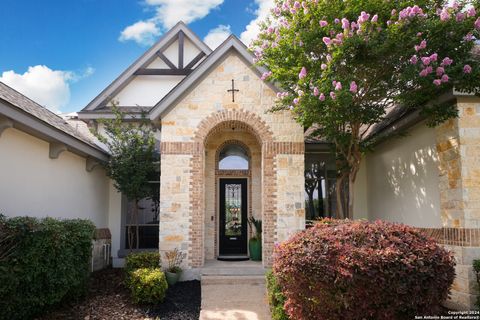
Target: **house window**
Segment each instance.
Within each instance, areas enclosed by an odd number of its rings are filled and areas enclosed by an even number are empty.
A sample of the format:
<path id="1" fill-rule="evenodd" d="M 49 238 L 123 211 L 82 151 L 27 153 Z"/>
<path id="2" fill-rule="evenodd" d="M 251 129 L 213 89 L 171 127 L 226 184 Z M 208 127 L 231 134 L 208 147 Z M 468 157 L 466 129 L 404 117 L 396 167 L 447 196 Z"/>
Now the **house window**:
<path id="1" fill-rule="evenodd" d="M 222 149 L 219 154 L 219 163 L 218 165 L 220 170 L 249 170 L 249 156 L 247 151 L 241 146 L 237 144 L 229 144 Z"/>
<path id="2" fill-rule="evenodd" d="M 132 226 L 133 239 L 132 244 L 132 249 L 157 249 L 159 244 L 159 200 L 160 190 L 159 171 L 156 174 L 148 183 L 152 189 L 154 196 L 150 198 L 145 198 L 139 201 L 139 208 L 137 220 L 135 222 L 134 211 L 135 202 L 131 201 L 127 202 L 125 222 L 124 230 L 125 248 L 130 250 L 128 233 L 129 231 L 129 226 Z"/>
<path id="3" fill-rule="evenodd" d="M 310 153 L 306 152 L 305 157 L 305 206 L 306 220 L 313 220 L 326 217 L 331 217 L 335 216 L 336 210 L 336 198 L 335 187 L 336 177 L 335 158 L 333 154 L 326 152 L 314 152 Z"/>

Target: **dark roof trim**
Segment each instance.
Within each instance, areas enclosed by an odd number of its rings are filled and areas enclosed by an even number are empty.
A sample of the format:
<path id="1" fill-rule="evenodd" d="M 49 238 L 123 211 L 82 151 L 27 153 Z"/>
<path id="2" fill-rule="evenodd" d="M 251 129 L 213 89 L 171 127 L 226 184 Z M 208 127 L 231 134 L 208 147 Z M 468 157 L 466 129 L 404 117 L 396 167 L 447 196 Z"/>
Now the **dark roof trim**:
<path id="1" fill-rule="evenodd" d="M 13 122 L 13 127 L 37 137 L 43 140 L 53 143 L 62 143 L 66 145 L 69 151 L 85 157 L 90 157 L 102 161 L 108 161 L 108 153 L 94 147 L 64 132 L 29 114 L 19 109 L 6 101 L 0 100 L 0 114 L 12 120 Z"/>
<path id="2" fill-rule="evenodd" d="M 253 55 L 248 51 L 246 46 L 234 35 L 230 35 L 229 37 L 197 66 L 190 75 L 185 78 L 176 86 L 158 103 L 154 106 L 150 112 L 150 119 L 154 120 L 160 117 L 171 108 L 175 106 L 178 102 L 188 91 L 192 87 L 205 76 L 211 68 L 215 66 L 230 52 L 235 52 L 247 63 L 252 66 L 253 70 L 258 74 L 259 78 L 265 70 L 264 68 L 257 66 L 253 64 Z M 278 93 L 279 89 L 269 82 L 266 82 L 271 89 Z"/>
<path id="3" fill-rule="evenodd" d="M 137 70 L 150 61 L 157 57 L 157 52 L 163 48 L 167 47 L 177 39 L 176 35 L 180 32 L 189 38 L 198 49 L 208 55 L 212 52 L 210 48 L 198 38 L 198 36 L 189 29 L 183 22 L 179 22 L 171 29 L 156 43 L 149 49 L 131 65 L 118 77 L 86 106 L 79 114 L 79 118 L 83 118 L 82 113 L 84 111 L 91 111 L 101 106 L 119 90 L 129 83 Z"/>
<path id="4" fill-rule="evenodd" d="M 373 145 L 376 145 L 384 141 L 393 135 L 400 133 L 408 129 L 425 120 L 425 116 L 421 114 L 421 109 L 413 109 L 403 113 L 397 118 L 392 120 L 389 124 L 374 131 L 365 139 L 374 141 Z M 458 92 L 452 91 L 454 92 L 448 92 L 438 97 L 433 103 L 456 103 L 456 97 L 459 96 Z"/>

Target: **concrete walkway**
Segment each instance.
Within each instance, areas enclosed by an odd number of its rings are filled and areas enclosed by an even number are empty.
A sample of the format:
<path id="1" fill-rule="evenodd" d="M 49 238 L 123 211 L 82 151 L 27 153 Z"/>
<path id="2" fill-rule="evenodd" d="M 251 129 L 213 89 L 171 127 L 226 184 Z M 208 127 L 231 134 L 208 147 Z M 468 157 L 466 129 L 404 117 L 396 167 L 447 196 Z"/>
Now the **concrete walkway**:
<path id="1" fill-rule="evenodd" d="M 202 296 L 200 320 L 271 320 L 266 293 L 264 271 L 260 264 L 249 261 L 241 262 L 215 262 L 206 263 L 205 267 L 202 272 Z"/>

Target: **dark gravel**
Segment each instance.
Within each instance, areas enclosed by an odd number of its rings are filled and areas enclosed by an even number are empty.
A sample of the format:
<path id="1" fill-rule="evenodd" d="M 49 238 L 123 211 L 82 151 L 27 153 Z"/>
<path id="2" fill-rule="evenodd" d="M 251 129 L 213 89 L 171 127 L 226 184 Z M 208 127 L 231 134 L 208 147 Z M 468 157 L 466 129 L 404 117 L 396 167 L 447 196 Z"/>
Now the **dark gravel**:
<path id="1" fill-rule="evenodd" d="M 150 319 L 173 320 L 199 320 L 201 300 L 201 290 L 199 281 L 194 281 L 180 282 L 168 289 L 166 298 L 163 303 L 151 306 L 134 305 L 131 301 L 128 289 L 123 284 L 124 275 L 121 269 L 107 269 L 92 274 L 88 294 L 83 300 L 67 302 L 37 319 L 40 320 L 54 320 L 67 319 L 78 320 L 122 319 L 145 320 Z"/>

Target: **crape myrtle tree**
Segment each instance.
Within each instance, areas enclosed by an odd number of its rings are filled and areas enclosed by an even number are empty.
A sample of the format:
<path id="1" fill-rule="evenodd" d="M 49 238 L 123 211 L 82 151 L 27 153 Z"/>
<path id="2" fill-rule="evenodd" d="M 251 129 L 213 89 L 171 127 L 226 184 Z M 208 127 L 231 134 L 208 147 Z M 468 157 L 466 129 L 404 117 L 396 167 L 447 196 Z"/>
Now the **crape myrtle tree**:
<path id="1" fill-rule="evenodd" d="M 332 142 L 335 147 L 337 167 L 337 218 L 353 217 L 354 185 L 363 154 L 369 147 L 366 137 L 373 125 L 381 121 L 391 107 L 416 108 L 427 120 L 427 125 L 434 126 L 457 115 L 456 105 L 444 98 L 454 88 L 458 91 L 479 94 L 480 68 L 478 56 L 474 54 L 475 44 L 480 35 L 479 1 L 469 2 L 455 2 L 423 0 L 416 1 L 354 0 L 310 0 L 306 1 L 276 0 L 270 15 L 261 25 L 261 31 L 250 47 L 254 53 L 256 62 L 267 70 L 261 78 L 278 84 L 282 91 L 277 94 L 277 104 L 272 110 L 290 110 L 297 121 L 305 127 L 317 126 L 316 134 Z"/>
<path id="2" fill-rule="evenodd" d="M 134 248 L 134 242 L 138 244 L 139 238 L 138 225 L 139 201 L 144 198 L 150 198 L 154 199 L 159 196 L 154 193 L 159 191 L 151 186 L 148 182 L 156 171 L 155 161 L 159 161 L 155 151 L 155 141 L 153 128 L 149 121 L 143 115 L 141 119 L 133 121 L 125 122 L 124 115 L 114 103 L 112 108 L 115 118 L 113 119 L 101 119 L 99 122 L 104 125 L 104 133 L 96 131 L 94 133 L 99 140 L 106 145 L 111 154 L 109 160 L 104 166 L 108 175 L 113 181 L 115 188 L 125 196 L 128 200 L 134 202 L 133 211 L 130 216 L 130 222 L 127 231 L 127 240 L 130 251 Z"/>

